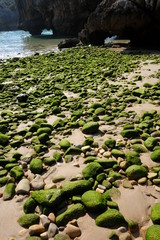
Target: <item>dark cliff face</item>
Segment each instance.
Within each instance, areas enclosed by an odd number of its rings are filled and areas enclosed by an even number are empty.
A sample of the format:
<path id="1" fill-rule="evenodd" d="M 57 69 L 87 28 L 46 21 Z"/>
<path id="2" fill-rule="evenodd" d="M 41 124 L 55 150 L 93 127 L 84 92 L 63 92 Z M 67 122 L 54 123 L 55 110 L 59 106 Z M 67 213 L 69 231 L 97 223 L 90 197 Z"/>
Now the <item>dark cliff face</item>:
<path id="1" fill-rule="evenodd" d="M 13 0 L 0 0 L 0 31 L 4 31 L 13 30 L 17 29 L 18 23 L 18 11 L 16 7 L 15 1 Z"/>
<path id="2" fill-rule="evenodd" d="M 122 38 L 128 38 L 137 43 L 160 43 L 160 0 L 87 0 L 17 0 L 16 1 L 20 16 L 19 23 L 20 28 L 30 32 L 32 34 L 40 34 L 43 29 L 52 29 L 55 35 L 62 36 L 77 36 L 79 32 L 80 39 L 85 43 L 91 43 L 95 45 L 103 44 L 106 37 L 116 35 Z"/>
<path id="3" fill-rule="evenodd" d="M 19 11 L 20 18 L 19 19 L 19 28 L 28 31 L 32 34 L 40 34 L 43 29 L 53 29 L 54 34 L 62 36 L 76 36 L 80 30 L 84 27 L 84 23 L 87 22 L 88 17 L 90 14 L 102 0 L 91 0 L 93 1 L 87 0 L 67 0 L 69 1 L 63 0 L 15 0 Z"/>
<path id="4" fill-rule="evenodd" d="M 89 17 L 86 25 L 84 30 L 80 34 L 81 40 L 85 42 L 86 38 L 90 43 L 96 43 L 96 36 L 97 38 L 99 32 L 99 42 L 102 42 L 104 40 L 103 35 L 107 34 L 116 35 L 121 38 L 126 38 L 131 39 L 132 43 L 143 45 L 160 44 L 160 0 L 103 0 L 97 7 L 93 13 Z"/>

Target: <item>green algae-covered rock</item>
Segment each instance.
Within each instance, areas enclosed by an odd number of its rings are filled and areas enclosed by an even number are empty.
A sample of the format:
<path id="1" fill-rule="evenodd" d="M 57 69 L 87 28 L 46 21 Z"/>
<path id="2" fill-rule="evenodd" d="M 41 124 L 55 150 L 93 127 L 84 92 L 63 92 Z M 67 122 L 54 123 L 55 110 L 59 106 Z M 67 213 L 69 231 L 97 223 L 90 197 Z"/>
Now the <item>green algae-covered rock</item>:
<path id="1" fill-rule="evenodd" d="M 127 130 L 122 130 L 121 133 L 122 137 L 125 138 L 134 138 L 139 137 L 139 132 L 138 134 L 137 130 L 133 129 L 125 129 Z"/>
<path id="2" fill-rule="evenodd" d="M 10 175 L 16 179 L 20 179 L 24 174 L 23 169 L 21 167 L 17 166 L 13 167 L 10 171 Z"/>
<path id="3" fill-rule="evenodd" d="M 54 240 L 70 240 L 70 237 L 68 235 L 62 234 L 56 234 L 54 238 Z"/>
<path id="4" fill-rule="evenodd" d="M 39 135 L 38 138 L 41 144 L 45 144 L 49 139 L 49 137 L 47 133 L 43 133 Z"/>
<path id="5" fill-rule="evenodd" d="M 81 153 L 81 149 L 77 147 L 70 147 L 65 151 L 64 156 L 69 155 L 79 155 Z"/>
<path id="6" fill-rule="evenodd" d="M 31 197 L 27 199 L 23 206 L 24 213 L 26 214 L 30 213 L 34 213 L 34 211 L 37 205 L 36 201 Z"/>
<path id="7" fill-rule="evenodd" d="M 39 222 L 39 216 L 35 214 L 24 214 L 23 216 L 18 219 L 18 221 L 19 225 L 25 228 L 29 228 L 31 225 L 38 224 Z"/>
<path id="8" fill-rule="evenodd" d="M 149 227 L 146 232 L 145 240 L 159 240 L 160 238 L 160 225 L 153 225 Z"/>
<path id="9" fill-rule="evenodd" d="M 8 181 L 9 179 L 9 177 L 5 176 L 3 177 L 1 177 L 0 180 L 0 187 L 4 186 Z"/>
<path id="10" fill-rule="evenodd" d="M 37 131 L 37 135 L 42 135 L 40 134 L 47 133 L 49 135 L 50 135 L 52 131 L 49 127 L 45 127 L 43 128 L 39 128 Z"/>
<path id="11" fill-rule="evenodd" d="M 91 190 L 86 192 L 82 195 L 81 200 L 82 202 L 87 209 L 92 212 L 96 212 L 95 213 L 104 211 L 107 207 L 105 199 L 104 199 L 102 194 L 93 190 Z"/>
<path id="12" fill-rule="evenodd" d="M 125 153 L 123 151 L 116 149 L 112 149 L 111 154 L 116 158 L 120 157 L 124 158 L 125 157 Z"/>
<path id="13" fill-rule="evenodd" d="M 40 174 L 43 170 L 42 160 L 37 158 L 33 159 L 30 163 L 29 167 L 32 173 L 36 174 Z"/>
<path id="14" fill-rule="evenodd" d="M 9 143 L 9 139 L 8 136 L 2 133 L 0 133 L 0 145 L 5 146 Z"/>
<path id="15" fill-rule="evenodd" d="M 95 114 L 98 115 L 104 115 L 105 113 L 105 108 L 101 107 L 97 108 L 96 107 Z"/>
<path id="16" fill-rule="evenodd" d="M 117 165 L 117 161 L 113 159 L 106 159 L 102 160 L 104 159 L 101 159 L 93 161 L 96 162 L 100 164 L 104 169 L 112 168 L 116 163 Z"/>
<path id="17" fill-rule="evenodd" d="M 147 149 L 152 151 L 153 149 L 157 144 L 157 139 L 153 137 L 148 137 L 144 142 L 144 144 Z"/>
<path id="18" fill-rule="evenodd" d="M 157 203 L 152 207 L 151 212 L 151 216 L 150 214 L 151 220 L 152 220 L 154 224 L 160 224 L 160 202 L 158 203 Z"/>
<path id="19" fill-rule="evenodd" d="M 82 132 L 85 134 L 93 134 L 97 132 L 98 132 L 99 126 L 100 125 L 96 122 L 89 122 L 85 124 L 82 128 Z"/>
<path id="20" fill-rule="evenodd" d="M 55 120 L 53 124 L 53 128 L 56 129 L 62 127 L 64 127 L 65 123 L 62 119 L 58 119 L 56 120 Z"/>
<path id="21" fill-rule="evenodd" d="M 93 185 L 93 179 L 88 179 L 90 180 L 81 180 L 73 181 L 65 182 L 62 188 L 62 192 L 64 196 L 69 197 L 75 195 L 80 195 L 87 191 L 91 189 Z"/>
<path id="22" fill-rule="evenodd" d="M 34 124 L 31 125 L 29 129 L 29 132 L 33 132 L 31 133 L 36 132 L 37 132 L 37 131 L 40 127 L 40 125 L 34 123 Z"/>
<path id="23" fill-rule="evenodd" d="M 15 184 L 13 183 L 8 183 L 5 187 L 3 194 L 3 199 L 4 201 L 12 199 L 15 193 Z"/>
<path id="24" fill-rule="evenodd" d="M 53 154 L 53 158 L 57 161 L 55 162 L 60 162 L 62 158 L 61 154 L 57 151 Z"/>
<path id="25" fill-rule="evenodd" d="M 141 163 L 142 165 L 141 160 L 139 156 L 139 153 L 138 153 L 134 151 L 128 151 L 126 154 L 126 160 L 129 165 L 141 165 Z"/>
<path id="26" fill-rule="evenodd" d="M 87 145 L 91 146 L 94 142 L 94 141 L 93 137 L 87 137 L 84 141 L 82 145 L 83 146 L 89 146 Z"/>
<path id="27" fill-rule="evenodd" d="M 151 157 L 152 161 L 159 162 L 160 162 L 160 150 L 158 149 L 156 150 L 154 150 L 150 157 Z"/>
<path id="28" fill-rule="evenodd" d="M 27 237 L 26 240 L 41 240 L 41 238 L 37 236 L 29 236 L 31 237 Z"/>
<path id="29" fill-rule="evenodd" d="M 114 148 L 116 144 L 116 140 L 111 138 L 107 139 L 106 139 L 104 143 L 107 147 L 113 149 Z"/>
<path id="30" fill-rule="evenodd" d="M 74 204 L 69 207 L 66 211 L 56 217 L 56 222 L 57 226 L 64 226 L 70 221 L 74 219 L 76 219 L 80 217 L 85 215 L 85 209 L 83 205 L 79 203 L 75 204 Z"/>
<path id="31" fill-rule="evenodd" d="M 55 164 L 56 164 L 56 159 L 54 158 L 44 158 L 43 162 L 45 163 L 43 164 L 50 165 L 48 166 Z"/>
<path id="32" fill-rule="evenodd" d="M 134 144 L 133 146 L 132 144 L 132 149 L 137 152 L 140 153 L 146 153 L 148 150 L 141 144 Z"/>
<path id="33" fill-rule="evenodd" d="M 92 103 L 90 107 L 91 108 L 96 109 L 102 107 L 103 103 L 99 102 L 94 102 L 96 103 Z"/>
<path id="34" fill-rule="evenodd" d="M 125 220 L 123 216 L 118 210 L 114 209 L 109 209 L 97 217 L 95 221 L 97 225 L 101 227 L 112 228 L 118 226 L 116 225 L 124 224 L 125 222 Z"/>
<path id="35" fill-rule="evenodd" d="M 70 142 L 66 139 L 64 139 L 60 141 L 59 144 L 60 147 L 65 150 L 69 148 L 71 146 Z"/>
<path id="36" fill-rule="evenodd" d="M 54 207 L 61 203 L 63 199 L 62 198 L 62 191 L 59 189 L 48 189 L 46 190 L 39 190 L 32 192 L 31 197 L 39 204 L 43 206 L 50 207 Z"/>
<path id="37" fill-rule="evenodd" d="M 147 172 L 146 168 L 140 165 L 133 165 L 129 167 L 126 169 L 126 174 L 129 179 L 131 179 L 135 180 L 139 179 L 143 177 L 146 177 L 147 176 Z"/>
<path id="38" fill-rule="evenodd" d="M 93 177 L 93 178 L 97 176 L 99 173 L 103 172 L 103 168 L 100 164 L 96 162 L 94 162 L 87 164 L 87 165 L 82 171 L 82 175 L 83 173 L 84 178 L 88 179 Z"/>

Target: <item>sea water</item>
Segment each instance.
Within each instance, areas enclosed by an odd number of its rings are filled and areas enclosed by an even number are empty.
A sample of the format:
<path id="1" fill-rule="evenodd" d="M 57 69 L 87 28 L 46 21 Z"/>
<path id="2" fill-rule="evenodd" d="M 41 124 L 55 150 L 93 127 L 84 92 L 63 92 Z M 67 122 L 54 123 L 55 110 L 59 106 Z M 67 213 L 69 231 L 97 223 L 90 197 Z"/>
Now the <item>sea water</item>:
<path id="1" fill-rule="evenodd" d="M 31 36 L 28 32 L 17 30 L 19 31 L 4 31 L 0 32 L 0 59 L 6 59 L 16 57 L 21 57 L 34 55 L 36 53 L 43 53 L 53 51 L 58 51 L 57 45 L 63 39 L 56 38 L 55 39 L 51 31 L 46 31 L 48 30 L 43 31 L 41 35 L 35 37 Z"/>

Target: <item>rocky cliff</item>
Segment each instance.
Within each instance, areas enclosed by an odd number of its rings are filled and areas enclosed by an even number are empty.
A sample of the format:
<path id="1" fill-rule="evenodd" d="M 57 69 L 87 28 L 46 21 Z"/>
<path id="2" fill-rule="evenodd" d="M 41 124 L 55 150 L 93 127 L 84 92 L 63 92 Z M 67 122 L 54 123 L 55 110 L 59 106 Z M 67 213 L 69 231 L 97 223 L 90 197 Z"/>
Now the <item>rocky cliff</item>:
<path id="1" fill-rule="evenodd" d="M 18 13 L 15 2 L 14 0 L 0 0 L 0 31 L 14 30 L 17 29 L 18 21 Z"/>
<path id="2" fill-rule="evenodd" d="M 30 32 L 32 34 L 40 34 L 43 29 L 52 29 L 55 35 L 64 36 L 76 36 L 80 30 L 84 27 L 84 23 L 86 23 L 89 15 L 94 11 L 97 6 L 102 0 L 91 0 L 93 1 L 87 0 L 67 0 L 69 1 L 63 0 L 16 0 L 17 5 L 19 12 L 20 17 L 19 20 L 19 28 L 23 29 Z"/>
<path id="3" fill-rule="evenodd" d="M 81 40 L 85 42 L 89 42 L 94 44 L 98 43 L 102 43 L 104 40 L 104 36 L 112 35 L 116 35 L 121 38 L 127 38 L 131 39 L 133 43 L 143 44 L 160 44 L 160 0 L 103 0 L 97 7 L 93 13 L 89 17 L 86 25 L 84 30 L 80 34 Z"/>
<path id="4" fill-rule="evenodd" d="M 19 24 L 20 28 L 30 32 L 32 34 L 40 34 L 43 28 L 52 29 L 55 35 L 64 36 L 75 36 L 80 32 L 79 36 L 84 43 L 102 44 L 107 36 L 117 35 L 122 38 L 128 38 L 135 42 L 144 43 L 144 41 L 158 43 L 160 42 L 160 0 L 88 0 L 16 0 L 20 15 Z"/>

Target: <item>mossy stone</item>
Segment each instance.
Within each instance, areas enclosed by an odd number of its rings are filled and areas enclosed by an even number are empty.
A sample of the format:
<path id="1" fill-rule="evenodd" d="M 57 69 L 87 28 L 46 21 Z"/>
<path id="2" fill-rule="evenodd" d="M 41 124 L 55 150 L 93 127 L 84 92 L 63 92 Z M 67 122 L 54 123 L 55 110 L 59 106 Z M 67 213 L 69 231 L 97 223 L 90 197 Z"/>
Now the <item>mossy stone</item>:
<path id="1" fill-rule="evenodd" d="M 100 183 L 105 179 L 106 179 L 107 175 L 105 173 L 101 173 L 96 176 L 96 180 Z"/>
<path id="2" fill-rule="evenodd" d="M 93 190 L 91 190 L 86 192 L 82 195 L 81 200 L 85 207 L 90 211 L 96 213 L 104 211 L 107 207 L 105 199 L 104 199 L 102 194 Z"/>
<path id="3" fill-rule="evenodd" d="M 14 183 L 8 183 L 5 187 L 3 194 L 3 199 L 4 201 L 12 199 L 15 193 L 15 187 L 16 187 Z"/>
<path id="4" fill-rule="evenodd" d="M 65 123 L 62 119 L 59 119 L 55 120 L 53 124 L 53 128 L 56 129 L 62 127 L 66 126 L 65 125 Z"/>
<path id="5" fill-rule="evenodd" d="M 34 211 L 37 205 L 36 201 L 31 197 L 27 199 L 23 206 L 24 213 L 26 214 L 30 213 L 34 213 Z"/>
<path id="6" fill-rule="evenodd" d="M 1 177 L 0 180 L 0 187 L 4 186 L 8 181 L 9 179 L 9 177 L 5 176 L 3 177 Z"/>
<path id="7" fill-rule="evenodd" d="M 157 140 L 156 138 L 152 137 L 148 137 L 144 142 L 144 144 L 147 149 L 152 151 L 155 146 L 156 146 L 158 141 Z"/>
<path id="8" fill-rule="evenodd" d="M 145 153 L 149 151 L 141 144 L 134 144 L 133 146 L 132 144 L 132 149 L 137 152 L 140 153 Z"/>
<path id="9" fill-rule="evenodd" d="M 1 169 L 0 172 L 0 177 L 4 177 L 3 176 L 7 175 L 8 171 L 5 169 Z"/>
<path id="10" fill-rule="evenodd" d="M 85 134 L 93 134 L 97 132 L 98 132 L 99 126 L 100 125 L 96 122 L 89 122 L 85 124 L 82 128 L 82 132 Z"/>
<path id="11" fill-rule="evenodd" d="M 9 143 L 9 139 L 8 136 L 2 133 L 0 133 L 0 145 L 5 146 Z"/>
<path id="12" fill-rule="evenodd" d="M 19 225 L 25 228 L 29 228 L 31 225 L 38 224 L 39 222 L 39 216 L 35 214 L 31 214 L 33 213 L 29 214 L 26 214 L 19 218 L 18 221 Z"/>
<path id="13" fill-rule="evenodd" d="M 93 177 L 93 178 L 97 176 L 99 173 L 103 172 L 103 168 L 100 164 L 96 162 L 94 162 L 87 164 L 87 165 L 82 171 L 82 175 L 83 173 L 84 178 L 88 179 Z"/>
<path id="14" fill-rule="evenodd" d="M 49 137 L 47 133 L 43 133 L 39 135 L 38 138 L 41 144 L 45 144 L 49 139 Z"/>
<path id="15" fill-rule="evenodd" d="M 107 147 L 113 149 L 114 148 L 116 144 L 116 140 L 111 138 L 107 139 L 106 139 L 104 143 Z"/>
<path id="16" fill-rule="evenodd" d="M 149 227 L 146 232 L 145 239 L 146 240 L 159 240 L 160 238 L 160 225 L 153 225 Z"/>
<path id="17" fill-rule="evenodd" d="M 16 160 L 20 160 L 20 159 L 22 155 L 22 154 L 18 152 L 14 152 L 12 156 L 12 158 L 15 158 Z"/>
<path id="18" fill-rule="evenodd" d="M 65 182 L 62 187 L 62 192 L 64 196 L 69 197 L 75 195 L 80 195 L 87 191 L 91 189 L 93 185 L 93 179 L 88 179 L 90 180 L 81 180 L 73 181 Z"/>
<path id="19" fill-rule="evenodd" d="M 97 108 L 96 107 L 95 114 L 98 115 L 104 115 L 105 113 L 105 108 L 101 107 Z"/>
<path id="20" fill-rule="evenodd" d="M 45 128 L 40 128 L 37 130 L 37 134 L 38 136 L 44 133 L 48 133 L 46 134 L 50 135 L 52 131 L 49 127 L 43 127 Z"/>
<path id="21" fill-rule="evenodd" d="M 129 165 L 141 165 L 141 163 L 142 165 L 141 160 L 138 153 L 134 151 L 128 151 L 126 154 L 126 160 Z"/>
<path id="22" fill-rule="evenodd" d="M 53 208 L 57 206 L 61 203 L 63 199 L 62 200 L 62 195 L 63 195 L 61 190 L 59 189 L 48 189 L 46 190 L 39 190 L 39 191 L 37 190 L 32 193 L 31 196 L 37 203 L 43 206 L 47 207 L 51 207 Z"/>
<path id="23" fill-rule="evenodd" d="M 55 164 L 56 164 L 56 159 L 54 158 L 44 158 L 43 162 L 45 163 L 43 164 L 50 165 L 48 166 Z"/>
<path id="24" fill-rule="evenodd" d="M 153 151 L 153 152 L 150 157 L 151 157 L 152 161 L 156 162 L 160 162 L 160 150 L 157 150 Z"/>
<path id="25" fill-rule="evenodd" d="M 129 179 L 136 180 L 147 176 L 147 171 L 145 167 L 140 165 L 133 165 L 129 167 L 126 169 L 126 174 Z"/>
<path id="26" fill-rule="evenodd" d="M 68 235 L 62 234 L 56 234 L 54 238 L 54 240 L 70 240 L 70 237 Z"/>
<path id="27" fill-rule="evenodd" d="M 13 167 L 10 171 L 10 175 L 16 179 L 16 180 L 21 178 L 24 174 L 23 169 L 21 168 L 22 167 L 17 166 Z"/>
<path id="28" fill-rule="evenodd" d="M 26 240 L 41 240 L 41 238 L 37 236 L 29 236 L 31 237 L 27 237 Z"/>
<path id="29" fill-rule="evenodd" d="M 74 204 L 69 207 L 66 211 L 56 217 L 56 222 L 57 226 L 64 226 L 70 221 L 74 219 L 76 219 L 80 217 L 85 215 L 85 209 L 83 205 L 79 203 L 75 204 Z"/>
<path id="30" fill-rule="evenodd" d="M 104 105 L 100 102 L 95 102 L 91 104 L 90 108 L 96 109 L 102 107 Z"/>
<path id="31" fill-rule="evenodd" d="M 97 217 L 95 221 L 97 225 L 101 227 L 112 228 L 117 226 L 121 224 L 121 225 L 125 223 L 126 222 L 123 216 L 118 210 L 114 209 L 109 209 Z"/>
<path id="32" fill-rule="evenodd" d="M 34 124 L 31 125 L 29 129 L 29 132 L 33 132 L 31 133 L 37 132 L 37 131 L 40 127 L 40 125 L 34 123 Z"/>
<path id="33" fill-rule="evenodd" d="M 112 149 L 111 154 L 116 158 L 120 157 L 123 158 L 125 157 L 125 153 L 123 151 L 116 149 Z"/>
<path id="34" fill-rule="evenodd" d="M 59 144 L 60 147 L 65 150 L 68 149 L 71 145 L 71 143 L 66 139 L 64 139 L 60 141 Z"/>
<path id="35" fill-rule="evenodd" d="M 69 155 L 79 155 L 82 151 L 80 148 L 76 147 L 70 147 L 65 151 L 64 156 Z"/>
<path id="36" fill-rule="evenodd" d="M 53 154 L 53 158 L 57 161 L 55 162 L 60 162 L 62 158 L 61 154 L 57 151 Z"/>
<path id="37" fill-rule="evenodd" d="M 151 216 L 150 214 L 151 220 L 152 220 L 154 224 L 160 224 L 160 203 L 155 203 L 157 204 L 154 204 L 151 210 Z"/>
<path id="38" fill-rule="evenodd" d="M 101 159 L 93 161 L 96 162 L 100 164 L 104 169 L 112 168 L 116 163 L 117 165 L 117 161 L 113 159 Z"/>
<path id="39" fill-rule="evenodd" d="M 91 146 L 94 142 L 94 141 L 93 137 L 89 137 L 85 139 L 82 145 L 83 146 L 89 146 L 87 145 Z"/>
<path id="40" fill-rule="evenodd" d="M 139 137 L 139 132 L 138 134 L 137 130 L 133 129 L 125 129 L 127 130 L 122 130 L 121 133 L 122 137 L 125 138 L 135 138 Z"/>
<path id="41" fill-rule="evenodd" d="M 29 167 L 32 173 L 36 174 L 40 174 L 43 170 L 43 167 L 42 160 L 38 158 L 34 158 L 36 159 L 33 159 L 30 163 Z"/>

